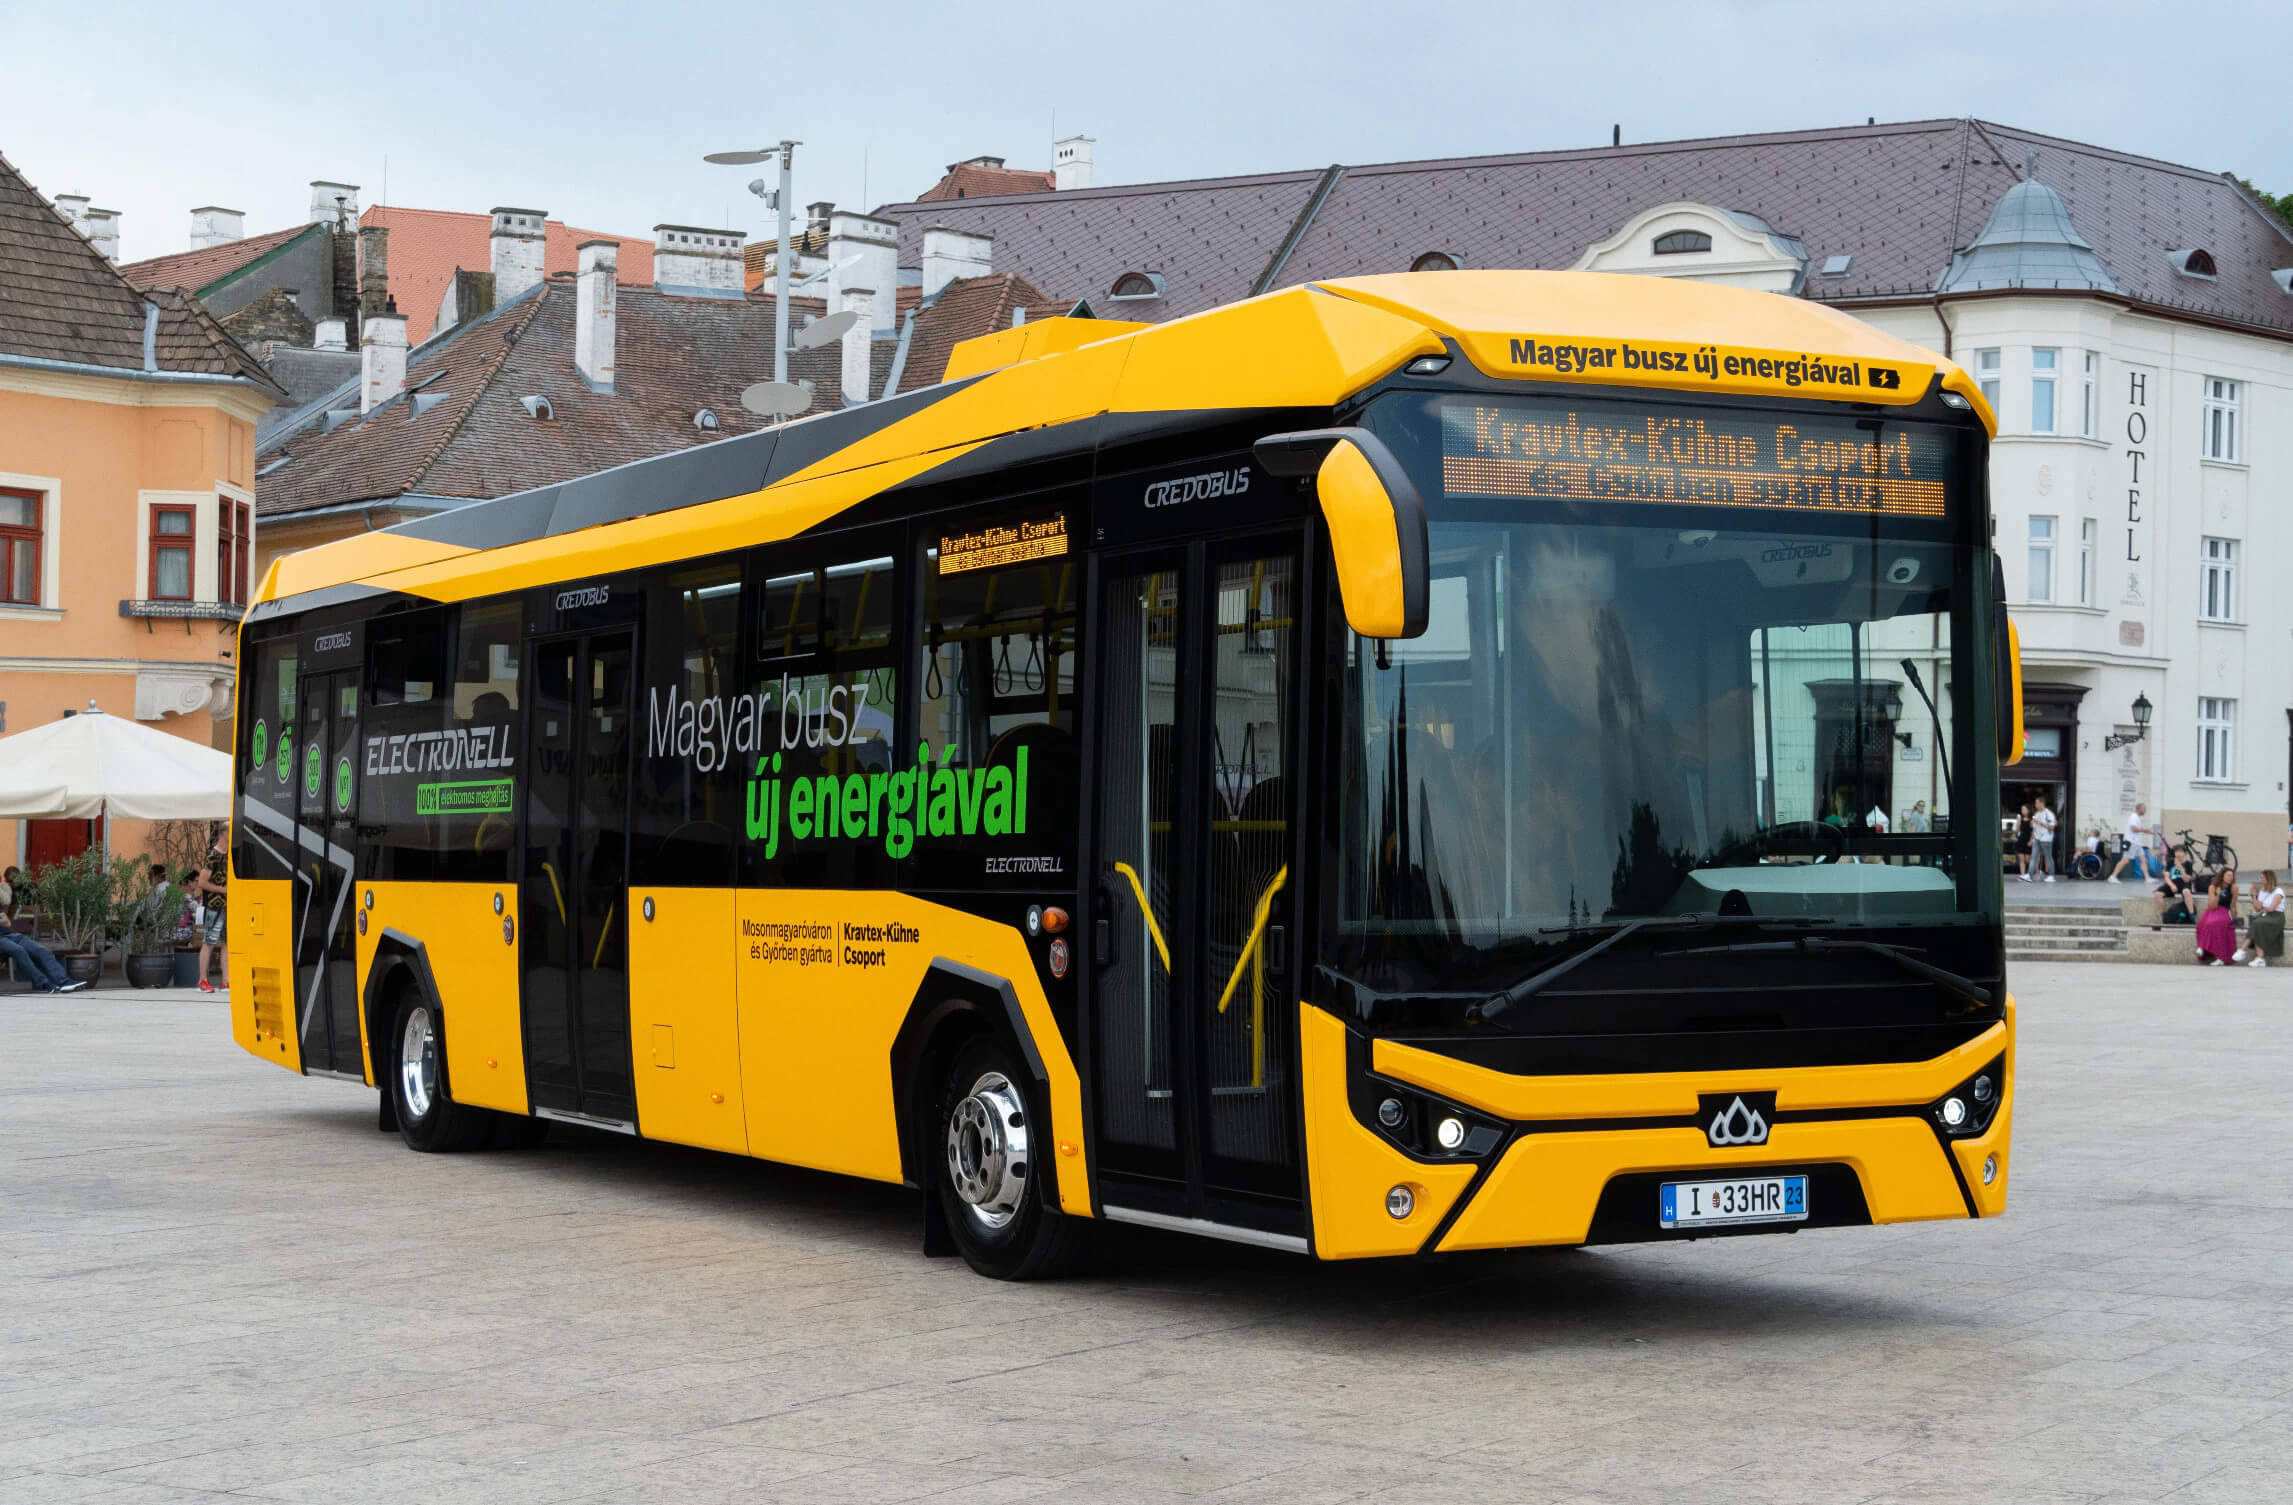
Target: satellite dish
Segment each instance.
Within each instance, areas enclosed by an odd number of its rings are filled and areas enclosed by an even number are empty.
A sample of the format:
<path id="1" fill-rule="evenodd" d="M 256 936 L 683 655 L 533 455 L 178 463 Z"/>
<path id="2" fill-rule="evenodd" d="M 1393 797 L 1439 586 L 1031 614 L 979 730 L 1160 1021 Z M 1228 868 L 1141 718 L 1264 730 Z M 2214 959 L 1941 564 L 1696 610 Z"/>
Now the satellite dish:
<path id="1" fill-rule="evenodd" d="M 749 165 L 769 160 L 774 153 L 764 150 L 747 150 L 710 153 L 703 158 L 705 162 L 718 165 Z"/>
<path id="2" fill-rule="evenodd" d="M 793 337 L 793 345 L 799 349 L 813 349 L 836 342 L 858 323 L 861 317 L 858 311 L 849 309 L 812 321 Z"/>
<path id="3" fill-rule="evenodd" d="M 810 406 L 811 394 L 795 383 L 766 381 L 750 385 L 740 394 L 743 408 L 757 415 L 775 419 L 791 417 L 806 411 Z"/>

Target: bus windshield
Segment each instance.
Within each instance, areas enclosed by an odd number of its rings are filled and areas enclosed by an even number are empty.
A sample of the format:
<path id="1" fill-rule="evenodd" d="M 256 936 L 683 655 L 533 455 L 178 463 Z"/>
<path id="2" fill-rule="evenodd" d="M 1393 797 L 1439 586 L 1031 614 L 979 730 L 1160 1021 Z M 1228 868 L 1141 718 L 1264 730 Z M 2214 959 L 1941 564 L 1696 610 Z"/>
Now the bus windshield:
<path id="1" fill-rule="evenodd" d="M 1768 916 L 1827 924 L 1954 924 L 1977 908 L 1977 821 L 1952 822 L 1981 763 L 1953 709 L 1954 686 L 1988 685 L 1969 660 L 1971 593 L 1952 489 L 1955 437 L 1942 429 L 1668 405 L 1397 395 L 1369 419 L 1421 480 L 1430 515 L 1430 627 L 1410 641 L 1353 640 L 1344 666 L 1341 931 L 1354 955 L 1502 950 L 1639 917 Z"/>

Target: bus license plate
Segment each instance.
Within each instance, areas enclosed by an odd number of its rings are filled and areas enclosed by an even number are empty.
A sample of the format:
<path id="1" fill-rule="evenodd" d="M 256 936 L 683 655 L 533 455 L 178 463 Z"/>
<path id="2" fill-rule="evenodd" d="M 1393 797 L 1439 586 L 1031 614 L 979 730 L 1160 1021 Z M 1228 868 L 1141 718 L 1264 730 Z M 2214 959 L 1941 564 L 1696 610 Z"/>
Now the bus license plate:
<path id="1" fill-rule="evenodd" d="M 1660 1191 L 1660 1224 L 1667 1229 L 1803 1221 L 1808 1217 L 1807 1180 L 1804 1174 L 1662 1184 Z"/>

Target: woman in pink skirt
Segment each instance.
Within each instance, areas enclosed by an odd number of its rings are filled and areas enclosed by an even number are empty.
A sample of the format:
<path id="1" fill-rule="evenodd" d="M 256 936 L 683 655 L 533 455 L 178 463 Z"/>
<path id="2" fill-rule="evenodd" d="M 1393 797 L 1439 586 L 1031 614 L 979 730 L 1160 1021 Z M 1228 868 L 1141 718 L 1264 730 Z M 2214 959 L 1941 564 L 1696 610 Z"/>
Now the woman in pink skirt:
<path id="1" fill-rule="evenodd" d="M 2208 965 L 2219 966 L 2228 965 L 2237 951 L 2235 916 L 2238 899 L 2234 870 L 2225 870 L 2215 876 L 2207 907 L 2197 920 L 2196 944 L 2199 955 Z"/>

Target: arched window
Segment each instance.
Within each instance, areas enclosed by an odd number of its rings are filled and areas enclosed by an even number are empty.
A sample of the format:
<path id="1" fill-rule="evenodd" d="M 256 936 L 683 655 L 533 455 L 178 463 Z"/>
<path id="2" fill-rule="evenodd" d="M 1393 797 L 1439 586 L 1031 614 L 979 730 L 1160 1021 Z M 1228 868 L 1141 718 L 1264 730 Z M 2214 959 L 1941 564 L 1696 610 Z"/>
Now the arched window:
<path id="1" fill-rule="evenodd" d="M 1126 273 L 1117 279 L 1110 291 L 1110 297 L 1118 299 L 1151 298 L 1161 296 L 1164 290 L 1163 280 L 1158 274 L 1134 271 Z"/>
<path id="2" fill-rule="evenodd" d="M 713 433 L 720 431 L 720 422 L 718 414 L 712 408 L 702 408 L 696 413 L 694 421 L 697 430 L 704 433 Z"/>
<path id="3" fill-rule="evenodd" d="M 2215 278 L 2218 274 L 2215 260 L 2209 251 L 2201 248 L 2170 251 L 2169 256 L 2176 271 L 2186 276 L 2205 278 Z"/>
<path id="4" fill-rule="evenodd" d="M 1418 256 L 1411 264 L 1409 270 L 1416 272 L 1459 270 L 1463 263 L 1451 253 L 1439 251 L 1429 251 Z"/>
<path id="5" fill-rule="evenodd" d="M 1652 254 L 1663 255 L 1708 252 L 1712 249 L 1712 240 L 1709 234 L 1692 230 L 1675 230 L 1656 237 L 1652 246 Z"/>

